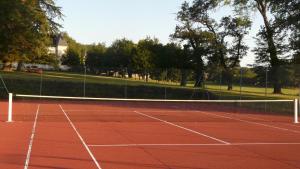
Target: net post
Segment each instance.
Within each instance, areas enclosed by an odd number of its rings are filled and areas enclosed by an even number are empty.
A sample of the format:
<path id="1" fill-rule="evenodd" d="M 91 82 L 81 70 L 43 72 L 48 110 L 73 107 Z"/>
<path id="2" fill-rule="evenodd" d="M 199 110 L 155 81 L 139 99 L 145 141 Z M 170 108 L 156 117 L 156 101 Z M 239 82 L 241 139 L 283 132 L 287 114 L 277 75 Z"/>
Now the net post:
<path id="1" fill-rule="evenodd" d="M 8 108 L 8 121 L 6 122 L 10 122 L 8 123 L 13 122 L 12 119 L 12 108 L 13 94 L 11 93 L 9 93 L 9 97 Z"/>
<path id="2" fill-rule="evenodd" d="M 294 104 L 294 123 L 299 123 L 298 116 L 298 109 L 300 108 L 298 106 L 299 102 L 298 104 L 298 99 L 295 99 Z"/>

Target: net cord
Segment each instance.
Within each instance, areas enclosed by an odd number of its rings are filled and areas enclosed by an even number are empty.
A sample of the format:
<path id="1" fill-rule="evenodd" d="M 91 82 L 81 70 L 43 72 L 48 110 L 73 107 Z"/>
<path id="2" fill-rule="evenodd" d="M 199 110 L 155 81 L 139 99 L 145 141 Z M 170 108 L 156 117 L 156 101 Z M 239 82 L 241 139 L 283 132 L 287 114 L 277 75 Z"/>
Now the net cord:
<path id="1" fill-rule="evenodd" d="M 16 94 L 15 97 L 32 98 L 38 98 L 43 99 L 41 98 L 48 99 L 61 99 L 80 100 L 84 100 L 105 101 L 123 101 L 140 102 L 138 101 L 147 102 L 177 102 L 190 103 L 188 102 L 195 103 L 257 103 L 286 102 L 290 102 L 294 103 L 294 123 L 299 123 L 298 117 L 299 113 L 299 101 L 298 99 L 290 100 L 175 100 L 155 99 L 132 99 L 112 98 L 103 98 L 83 97 L 75 97 L 55 96 L 46 96 L 32 95 Z M 9 106 L 8 119 L 8 121 L 12 122 L 12 108 L 13 107 Z M 12 100 L 13 94 L 9 93 L 9 105 L 12 105 Z"/>
<path id="2" fill-rule="evenodd" d="M 274 102 L 294 102 L 294 100 L 175 100 L 157 99 L 137 99 L 109 98 L 103 98 L 85 97 L 77 97 L 59 96 L 47 96 L 31 95 L 18 94 L 14 95 L 17 97 L 30 98 L 36 98 L 55 99 L 67 99 L 82 100 L 109 101 L 130 101 L 135 102 L 133 101 L 139 102 L 137 101 L 152 102 L 197 102 L 202 103 L 200 102 L 207 103 L 252 103 L 259 102 L 263 103 Z"/>

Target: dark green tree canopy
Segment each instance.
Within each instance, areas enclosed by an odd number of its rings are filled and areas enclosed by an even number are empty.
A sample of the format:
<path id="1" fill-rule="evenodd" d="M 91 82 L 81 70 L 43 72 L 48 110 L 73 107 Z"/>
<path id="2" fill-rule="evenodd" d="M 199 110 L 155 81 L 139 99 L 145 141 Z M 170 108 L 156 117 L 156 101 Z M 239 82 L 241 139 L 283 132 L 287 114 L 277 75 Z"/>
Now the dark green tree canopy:
<path id="1" fill-rule="evenodd" d="M 50 0 L 17 0 L 13 1 L 7 0 L 2 0 L 0 3 L 0 51 L 1 51 L 0 58 L 4 64 L 11 62 L 20 60 L 28 62 L 35 60 L 48 60 L 42 58 L 47 56 L 47 48 L 50 42 L 50 35 L 58 30 L 59 26 L 54 20 L 57 18 L 61 18 L 62 15 L 60 11 L 60 8 L 55 6 L 54 1 Z"/>

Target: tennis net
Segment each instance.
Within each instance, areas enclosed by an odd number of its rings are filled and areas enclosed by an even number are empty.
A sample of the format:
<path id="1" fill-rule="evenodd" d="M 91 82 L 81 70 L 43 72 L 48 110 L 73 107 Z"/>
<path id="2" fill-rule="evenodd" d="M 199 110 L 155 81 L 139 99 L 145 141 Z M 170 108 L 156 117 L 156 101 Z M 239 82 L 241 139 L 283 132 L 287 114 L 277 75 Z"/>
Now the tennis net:
<path id="1" fill-rule="evenodd" d="M 69 112 L 73 112 L 74 118 L 76 121 L 127 122 L 134 122 L 146 120 L 141 118 L 137 118 L 132 112 L 137 111 L 152 113 L 168 121 L 185 122 L 223 122 L 233 119 L 225 117 L 240 117 L 255 121 L 264 121 L 293 122 L 298 123 L 298 107 L 299 103 L 297 99 L 293 100 L 174 100 L 152 99 L 134 99 L 112 98 L 73 97 L 53 96 L 30 95 L 16 94 L 14 95 L 10 94 L 9 104 L 10 109 L 8 115 L 8 121 L 29 121 L 33 119 L 32 112 L 35 112 L 37 106 L 41 106 L 40 110 L 44 115 L 42 119 L 52 121 L 63 120 L 59 118 L 60 107 Z M 211 115 L 209 116 L 200 116 L 204 114 Z"/>

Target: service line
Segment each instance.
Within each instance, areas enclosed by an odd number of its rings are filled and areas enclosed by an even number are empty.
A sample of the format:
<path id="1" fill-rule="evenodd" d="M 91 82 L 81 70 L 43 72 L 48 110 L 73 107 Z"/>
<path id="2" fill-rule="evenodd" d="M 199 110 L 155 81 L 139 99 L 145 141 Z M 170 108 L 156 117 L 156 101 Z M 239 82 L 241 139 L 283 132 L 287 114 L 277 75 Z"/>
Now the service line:
<path id="1" fill-rule="evenodd" d="M 184 127 L 170 122 L 168 121 L 163 120 L 149 115 L 147 114 L 142 113 L 137 111 L 133 111 L 136 113 L 149 118 L 165 123 L 182 129 L 190 132 L 196 134 L 200 135 L 213 140 L 220 142 L 224 144 L 230 144 L 230 143 L 220 139 L 216 138 L 200 132 Z"/>
<path id="2" fill-rule="evenodd" d="M 102 144 L 96 145 L 98 144 L 88 145 L 90 147 L 165 147 L 163 146 L 170 147 L 177 147 L 175 146 L 181 147 L 185 147 L 202 146 L 234 146 L 257 145 L 300 145 L 300 143 L 271 143 L 265 142 L 267 143 L 261 142 L 257 142 L 253 143 L 236 143 L 224 144 L 220 143 L 210 144 L 106 144 Z"/>
<path id="3" fill-rule="evenodd" d="M 92 159 L 97 167 L 98 169 L 102 169 L 101 168 L 98 162 L 91 151 L 81 135 L 80 134 L 71 120 L 68 115 L 65 111 L 61 105 L 59 105 L 62 111 L 72 127 L 81 141 L 84 146 Z"/>

